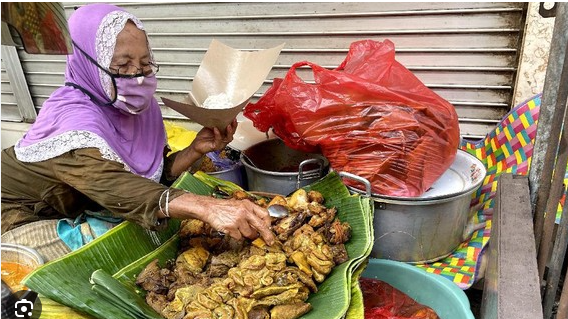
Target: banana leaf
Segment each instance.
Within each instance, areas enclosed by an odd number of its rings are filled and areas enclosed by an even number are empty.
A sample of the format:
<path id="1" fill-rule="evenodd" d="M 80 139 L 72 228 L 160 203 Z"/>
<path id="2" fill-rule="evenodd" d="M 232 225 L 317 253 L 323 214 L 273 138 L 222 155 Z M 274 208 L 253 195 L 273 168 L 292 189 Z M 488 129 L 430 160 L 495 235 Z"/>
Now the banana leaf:
<path id="1" fill-rule="evenodd" d="M 174 260 L 177 256 L 177 252 L 179 245 L 179 238 L 178 234 L 175 234 L 166 242 L 155 250 L 126 266 L 112 276 L 119 281 L 125 286 L 136 293 L 141 297 L 145 298 L 146 294 L 145 290 L 136 285 L 136 279 L 139 273 L 153 260 L 158 259 L 158 263 L 160 267 L 165 267 L 167 261 Z"/>
<path id="2" fill-rule="evenodd" d="M 195 194 L 202 195 L 210 195 L 215 187 L 210 186 L 203 182 L 199 179 L 188 172 L 184 172 L 173 184 L 172 187 L 175 188 L 182 189 L 190 191 Z"/>
<path id="3" fill-rule="evenodd" d="M 227 194 L 231 194 L 236 191 L 243 190 L 240 186 L 230 181 L 223 180 L 216 177 L 210 175 L 202 171 L 198 171 L 192 175 L 208 186 L 214 189 L 218 189 L 223 192 Z M 257 197 L 252 194 L 247 192 L 250 196 Z"/>
<path id="4" fill-rule="evenodd" d="M 90 281 L 92 285 L 92 290 L 107 301 L 129 313 L 133 317 L 141 319 L 162 319 L 161 315 L 157 313 L 146 303 L 145 299 L 141 297 L 133 291 L 125 286 L 119 281 L 101 269 L 99 269 L 92 273 Z"/>
<path id="5" fill-rule="evenodd" d="M 364 309 L 363 294 L 359 283 L 359 279 L 362 273 L 365 269 L 368 263 L 368 259 L 366 259 L 358 265 L 353 274 L 351 282 L 351 301 L 347 312 L 345 318 L 348 319 L 357 319 L 364 318 Z"/>
<path id="6" fill-rule="evenodd" d="M 41 319 L 59 319 L 63 318 L 68 319 L 92 319 L 95 318 L 90 315 L 78 312 L 71 308 L 67 306 L 61 304 L 50 299 L 43 295 L 39 294 L 38 297 L 41 302 L 42 307 L 41 310 Z"/>
<path id="7" fill-rule="evenodd" d="M 24 279 L 25 285 L 55 301 L 98 318 L 130 318 L 129 314 L 118 307 L 93 293 L 89 281 L 91 274 L 98 269 L 102 269 L 117 279 L 127 288 L 139 294 L 143 293 L 133 283 L 137 274 L 151 261 L 156 257 L 163 262 L 175 256 L 177 248 L 175 234 L 179 228 L 179 221 L 171 220 L 168 229 L 162 232 L 151 232 L 126 221 L 82 248 L 47 264 L 33 272 Z M 305 188 L 320 191 L 326 199 L 326 206 L 336 206 L 338 210 L 338 217 L 343 221 L 349 222 L 352 228 L 352 239 L 345 245 L 351 259 L 335 268 L 319 288 L 318 293 L 311 295 L 309 301 L 314 308 L 302 318 L 341 318 L 346 314 L 351 298 L 351 277 L 355 266 L 368 256 L 369 248 L 372 243 L 372 227 L 370 222 L 372 207 L 369 200 L 356 195 L 351 195 L 337 174 L 332 172 L 323 179 Z M 213 188 L 205 184 L 190 174 L 184 174 L 173 186 L 204 195 L 212 192 Z"/>
<path id="8" fill-rule="evenodd" d="M 102 269 L 107 272 L 113 274 L 129 264 L 153 251 L 174 235 L 179 228 L 179 221 L 171 220 L 166 230 L 159 232 L 147 230 L 138 225 L 127 221 L 120 224 L 95 240 L 79 249 L 40 267 L 28 275 L 23 281 L 26 286 L 54 301 L 98 318 L 131 318 L 119 308 L 109 302 L 102 299 L 92 292 L 89 280 L 93 272 L 98 269 Z"/>
<path id="9" fill-rule="evenodd" d="M 348 310 L 351 300 L 351 282 L 353 271 L 357 268 L 360 263 L 368 257 L 372 243 L 372 232 L 369 221 L 372 210 L 369 199 L 356 195 L 344 198 L 337 206 L 338 212 L 337 217 L 341 220 L 350 224 L 352 229 L 351 238 L 345 245 L 348 252 L 349 260 L 335 268 L 322 284 L 318 288 L 318 292 L 310 295 L 308 302 L 312 305 L 313 309 L 301 318 L 341 318 Z M 311 188 L 319 191 L 316 184 L 316 188 Z"/>

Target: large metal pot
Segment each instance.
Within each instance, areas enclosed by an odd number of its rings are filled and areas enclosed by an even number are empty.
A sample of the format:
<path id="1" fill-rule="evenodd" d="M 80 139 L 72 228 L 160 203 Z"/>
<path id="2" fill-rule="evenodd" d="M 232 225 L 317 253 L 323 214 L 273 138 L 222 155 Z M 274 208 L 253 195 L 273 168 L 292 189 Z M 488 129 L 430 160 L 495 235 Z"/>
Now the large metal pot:
<path id="1" fill-rule="evenodd" d="M 479 188 L 486 174 L 486 169 L 481 161 L 464 151 L 459 150 L 452 165 L 432 186 L 429 190 L 419 197 L 392 197 L 375 194 L 371 194 L 371 185 L 367 180 L 355 175 L 342 172 L 341 176 L 353 179 L 365 184 L 365 191 L 354 187 L 348 186 L 351 192 L 363 194 L 371 197 L 374 201 L 374 218 L 373 223 L 375 241 L 371 252 L 372 257 L 415 263 L 429 263 L 446 257 L 462 242 L 467 234 L 464 234 L 468 219 L 471 194 Z"/>
<path id="2" fill-rule="evenodd" d="M 249 190 L 287 195 L 299 188 L 310 184 L 322 177 L 326 175 L 329 169 L 329 163 L 327 159 L 320 154 L 306 153 L 295 150 L 286 146 L 282 140 L 278 139 L 271 139 L 256 144 L 241 152 L 241 161 L 245 168 L 248 186 Z"/>

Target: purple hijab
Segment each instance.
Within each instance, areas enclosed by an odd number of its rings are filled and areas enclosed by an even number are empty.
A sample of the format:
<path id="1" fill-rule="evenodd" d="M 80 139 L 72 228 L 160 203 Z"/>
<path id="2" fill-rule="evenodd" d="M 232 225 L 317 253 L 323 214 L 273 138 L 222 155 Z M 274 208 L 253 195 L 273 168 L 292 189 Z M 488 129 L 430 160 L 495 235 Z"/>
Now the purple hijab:
<path id="1" fill-rule="evenodd" d="M 95 147 L 99 149 L 104 158 L 122 163 L 125 169 L 158 182 L 163 168 L 163 151 L 166 144 L 165 130 L 159 106 L 155 98 L 152 98 L 151 106 L 141 114 L 135 115 L 125 114 L 114 107 L 103 104 L 111 101 L 112 79 L 75 48 L 73 54 L 67 56 L 65 80 L 81 87 L 92 95 L 93 100 L 80 90 L 70 86 L 65 86 L 58 89 L 45 101 L 35 123 L 15 147 L 17 158 L 24 162 L 37 162 L 50 159 L 75 149 Z M 142 24 L 137 18 L 118 7 L 108 4 L 90 4 L 77 9 L 69 19 L 69 27 L 72 39 L 83 51 L 97 61 L 100 66 L 108 69 L 113 55 L 117 36 L 128 20 L 134 22 L 138 28 L 143 30 Z"/>

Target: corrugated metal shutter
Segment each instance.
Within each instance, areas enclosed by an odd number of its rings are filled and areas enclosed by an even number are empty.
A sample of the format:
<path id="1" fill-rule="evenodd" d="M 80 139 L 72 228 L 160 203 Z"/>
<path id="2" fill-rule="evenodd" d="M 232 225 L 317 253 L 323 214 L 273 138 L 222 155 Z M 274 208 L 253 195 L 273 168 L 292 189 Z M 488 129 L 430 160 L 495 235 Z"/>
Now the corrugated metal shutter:
<path id="1" fill-rule="evenodd" d="M 1 49 L 2 57 L 2 120 L 13 122 L 34 122 L 37 115 L 36 110 L 32 101 L 29 90 L 19 57 L 17 50 L 14 46 L 6 46 L 2 45 Z"/>
<path id="2" fill-rule="evenodd" d="M 2 59 L 1 68 L 1 102 L 2 120 L 19 122 L 22 120 L 19 112 L 13 90 L 9 80 L 4 61 Z"/>
<path id="3" fill-rule="evenodd" d="M 448 3 L 425 2 L 419 3 L 400 2 L 384 3 L 363 2 L 333 3 L 257 3 L 125 3 L 120 5 L 142 19 L 150 36 L 150 40 L 157 60 L 160 65 L 158 95 L 180 101 L 191 88 L 191 81 L 212 39 L 217 39 L 233 48 L 254 50 L 272 47 L 285 41 L 286 45 L 263 87 L 254 95 L 256 100 L 270 86 L 273 78 L 282 77 L 294 62 L 307 60 L 329 68 L 334 68 L 343 60 L 352 42 L 364 39 L 382 40 L 389 39 L 395 43 L 398 60 L 417 75 L 425 84 L 454 105 L 459 115 L 462 136 L 478 137 L 487 133 L 510 108 L 522 38 L 527 3 L 466 3 L 462 2 Z M 52 91 L 63 83 L 64 57 L 29 55 L 19 51 L 35 105 L 39 107 Z M 175 111 L 163 108 L 165 118 L 181 118 Z M 310 70 L 301 70 L 300 74 L 305 79 L 310 80 Z M 73 10 L 73 5 L 65 3 L 68 16 Z"/>

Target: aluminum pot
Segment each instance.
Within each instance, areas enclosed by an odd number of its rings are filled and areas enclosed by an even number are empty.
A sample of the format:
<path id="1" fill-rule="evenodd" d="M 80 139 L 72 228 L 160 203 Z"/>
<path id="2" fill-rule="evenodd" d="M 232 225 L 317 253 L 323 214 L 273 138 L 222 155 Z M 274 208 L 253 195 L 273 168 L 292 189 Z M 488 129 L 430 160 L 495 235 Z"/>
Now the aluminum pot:
<path id="1" fill-rule="evenodd" d="M 326 175 L 329 170 L 329 162 L 325 157 L 320 154 L 307 153 L 298 151 L 287 147 L 281 139 L 270 139 L 256 144 L 241 152 L 241 161 L 245 168 L 248 187 L 249 191 L 257 191 L 287 195 L 299 188 L 310 184 Z"/>
<path id="2" fill-rule="evenodd" d="M 470 208 L 471 194 L 477 190 L 482 183 L 486 174 L 486 170 L 482 162 L 465 151 L 459 150 L 453 163 L 450 167 L 432 186 L 429 190 L 419 197 L 391 197 L 371 193 L 371 185 L 367 180 L 356 175 L 340 172 L 341 176 L 356 180 L 365 185 L 365 190 L 348 186 L 351 192 L 370 196 L 374 201 L 374 240 L 371 256 L 377 258 L 388 259 L 412 263 L 429 263 L 447 257 L 469 234 L 465 234 Z"/>

